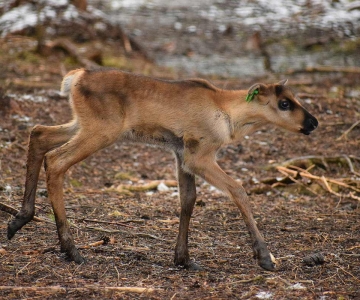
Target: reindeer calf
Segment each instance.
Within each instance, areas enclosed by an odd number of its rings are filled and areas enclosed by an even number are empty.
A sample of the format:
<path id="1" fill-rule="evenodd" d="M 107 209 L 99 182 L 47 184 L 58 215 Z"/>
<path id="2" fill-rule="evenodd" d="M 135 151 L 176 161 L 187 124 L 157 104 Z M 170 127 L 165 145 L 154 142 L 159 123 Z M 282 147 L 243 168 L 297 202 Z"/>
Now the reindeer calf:
<path id="1" fill-rule="evenodd" d="M 248 197 L 242 185 L 227 175 L 215 161 L 216 153 L 221 146 L 238 141 L 243 137 L 265 125 L 270 124 L 307 135 L 317 127 L 318 121 L 302 107 L 289 88 L 285 86 L 287 80 L 274 84 L 255 84 L 248 90 L 222 90 L 203 79 L 193 79 L 181 81 L 166 81 L 110 69 L 87 70 L 79 69 L 67 73 L 62 83 L 62 92 L 70 95 L 70 102 L 73 112 L 73 120 L 66 124 L 55 126 L 35 125 L 30 136 L 24 199 L 20 213 L 8 224 L 8 239 L 12 238 L 14 234 L 33 218 L 35 210 L 35 196 L 39 173 L 44 159 L 48 194 L 54 212 L 61 248 L 69 258 L 79 264 L 85 261 L 75 246 L 66 217 L 63 195 L 64 174 L 70 167 L 97 151 L 119 140 L 138 141 L 158 145 L 173 151 L 176 157 L 178 185 L 181 205 L 180 223 L 175 252 L 174 264 L 197 270 L 197 265 L 190 261 L 188 249 L 188 228 L 196 197 L 195 175 L 199 176 L 229 196 L 239 208 L 251 236 L 254 255 L 261 267 L 267 270 L 274 270 L 275 264 L 264 240 L 255 223 L 248 201 Z"/>

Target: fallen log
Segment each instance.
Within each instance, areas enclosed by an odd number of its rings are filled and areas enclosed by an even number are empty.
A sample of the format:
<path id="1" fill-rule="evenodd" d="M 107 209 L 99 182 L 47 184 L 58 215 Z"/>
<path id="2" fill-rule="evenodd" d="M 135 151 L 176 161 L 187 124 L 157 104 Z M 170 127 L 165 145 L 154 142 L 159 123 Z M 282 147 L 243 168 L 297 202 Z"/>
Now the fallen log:
<path id="1" fill-rule="evenodd" d="M 290 69 L 285 73 L 288 75 L 292 75 L 300 73 L 334 73 L 332 72 L 341 73 L 360 74 L 360 68 L 358 67 L 346 67 L 326 66 L 310 66 L 303 69 Z"/>

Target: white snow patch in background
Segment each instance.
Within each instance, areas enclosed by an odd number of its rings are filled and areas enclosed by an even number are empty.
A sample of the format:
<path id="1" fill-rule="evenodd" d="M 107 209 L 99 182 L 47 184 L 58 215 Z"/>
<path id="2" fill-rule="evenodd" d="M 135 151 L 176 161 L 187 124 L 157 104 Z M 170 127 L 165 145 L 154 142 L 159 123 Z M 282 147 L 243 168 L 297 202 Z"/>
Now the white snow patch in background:
<path id="1" fill-rule="evenodd" d="M 255 26 L 260 26 L 265 25 L 276 30 L 282 30 L 286 24 L 293 25 L 298 28 L 303 28 L 307 26 L 322 28 L 331 28 L 340 31 L 344 34 L 351 34 L 348 32 L 344 31 L 344 24 L 352 24 L 356 27 L 360 20 L 360 10 L 349 10 L 351 2 L 348 0 L 341 0 L 337 2 L 333 2 L 320 0 L 300 1 L 286 0 L 253 0 L 255 1 L 241 0 L 238 3 L 238 7 L 232 10 L 225 10 L 216 6 L 217 1 L 213 0 L 209 1 L 202 0 L 197 1 L 187 0 L 179 0 L 175 2 L 164 0 L 113 0 L 109 3 L 113 11 L 125 8 L 137 9 L 145 5 L 149 7 L 163 6 L 166 7 L 190 7 L 199 8 L 199 16 L 203 18 L 218 22 L 231 19 L 234 22 Z M 27 27 L 35 26 L 38 21 L 42 22 L 46 19 L 74 19 L 78 17 L 79 13 L 75 7 L 66 0 L 42 0 L 40 4 L 44 7 L 38 14 L 37 9 L 37 5 L 32 5 L 28 3 L 12 9 L 4 13 L 0 18 L 0 31 L 2 37 L 11 32 L 19 31 Z M 88 8 L 89 12 L 101 18 L 107 17 L 103 12 L 89 5 Z M 4 6 L 3 1 L 0 1 L 0 5 Z"/>
<path id="2" fill-rule="evenodd" d="M 261 299 L 271 299 L 273 295 L 271 294 L 273 293 L 262 291 L 260 292 L 255 295 L 256 298 Z"/>
<path id="3" fill-rule="evenodd" d="M 157 190 L 161 192 L 165 192 L 170 190 L 170 189 L 165 183 L 161 182 L 157 187 Z"/>
<path id="4" fill-rule="evenodd" d="M 42 23 L 47 19 L 52 19 L 56 18 L 69 20 L 77 18 L 79 14 L 76 8 L 72 4 L 68 4 L 68 1 L 62 1 L 58 2 L 53 0 L 44 1 L 44 8 L 38 12 L 36 6 L 29 4 L 22 5 L 12 9 L 4 13 L 0 18 L 0 27 L 1 37 L 5 36 L 11 32 L 17 32 L 29 27 L 34 27 L 38 22 Z M 55 9 L 64 6 L 64 10 Z"/>
<path id="5" fill-rule="evenodd" d="M 331 5 L 329 1 L 319 1 L 315 0 L 309 1 L 309 5 L 302 1 L 282 0 L 273 1 L 263 0 L 258 0 L 253 2 L 245 3 L 240 2 L 239 7 L 235 10 L 237 14 L 247 18 L 240 20 L 247 25 L 261 25 L 268 24 L 270 21 L 272 26 L 276 26 L 277 21 L 281 24 L 290 23 L 295 23 L 316 26 L 322 28 L 332 28 L 332 26 L 338 27 L 340 25 L 346 23 L 356 23 L 360 18 L 360 10 L 348 10 L 349 1 L 342 0 L 337 3 L 333 2 Z M 252 8 L 252 12 L 250 13 L 250 7 Z M 264 9 L 267 13 L 263 13 Z M 312 13 L 313 10 L 317 13 Z"/>
<path id="6" fill-rule="evenodd" d="M 0 27 L 2 30 L 1 36 L 3 37 L 10 32 L 19 31 L 29 26 L 35 26 L 37 22 L 37 16 L 31 4 L 26 4 L 11 10 L 3 14 L 0 18 Z"/>
<path id="7" fill-rule="evenodd" d="M 45 20 L 56 19 L 60 24 L 62 20 L 74 20 L 80 17 L 79 12 L 74 5 L 70 4 L 68 0 L 42 0 L 40 5 L 38 5 L 33 5 L 29 3 L 16 7 L 4 13 L 0 18 L 0 28 L 1 38 L 12 32 L 17 32 L 29 27 L 35 27 L 38 22 L 42 24 Z M 90 5 L 88 5 L 87 9 L 89 13 L 101 19 L 106 19 L 108 18 L 106 14 Z M 0 1 L 0 5 L 3 6 L 2 1 Z M 43 8 L 39 10 L 41 4 Z"/>
<path id="8" fill-rule="evenodd" d="M 21 95 L 15 94 L 8 94 L 8 97 L 15 99 L 17 101 L 25 102 L 29 101 L 37 103 L 43 103 L 48 101 L 48 97 L 43 96 L 39 95 L 25 94 Z"/>
<path id="9" fill-rule="evenodd" d="M 295 290 L 302 290 L 307 288 L 300 283 L 296 283 L 288 287 L 288 289 Z"/>

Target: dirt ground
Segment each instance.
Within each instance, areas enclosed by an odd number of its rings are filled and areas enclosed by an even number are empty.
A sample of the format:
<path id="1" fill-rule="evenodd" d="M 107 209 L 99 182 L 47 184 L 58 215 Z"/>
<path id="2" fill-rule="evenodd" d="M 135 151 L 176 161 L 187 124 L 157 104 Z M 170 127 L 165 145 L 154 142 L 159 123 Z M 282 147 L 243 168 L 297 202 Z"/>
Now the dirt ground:
<path id="1" fill-rule="evenodd" d="M 7 223 L 13 216 L 0 210 L 0 299 L 261 299 L 360 299 L 360 192 L 359 174 L 360 170 L 360 126 L 354 127 L 347 136 L 338 140 L 360 117 L 360 75 L 335 73 L 319 74 L 290 75 L 290 82 L 305 105 L 319 120 L 319 128 L 309 136 L 285 132 L 275 128 L 265 128 L 235 145 L 231 145 L 219 151 L 219 163 L 229 175 L 241 180 L 250 195 L 252 208 L 258 225 L 278 263 L 277 272 L 268 272 L 259 268 L 253 258 L 249 236 L 238 210 L 226 197 L 201 180 L 197 179 L 198 196 L 189 234 L 191 258 L 203 267 L 203 271 L 195 272 L 177 268 L 172 264 L 179 219 L 179 206 L 176 187 L 164 190 L 121 191 L 119 186 L 143 186 L 156 180 L 163 180 L 169 185 L 175 179 L 173 155 L 164 150 L 139 144 L 117 143 L 91 156 L 68 171 L 64 188 L 68 216 L 76 242 L 88 263 L 81 265 L 66 261 L 60 252 L 52 211 L 48 202 L 43 170 L 38 185 L 35 215 L 42 220 L 29 222 L 10 242 L 6 237 Z M 19 210 L 23 194 L 28 136 L 33 125 L 40 123 L 49 125 L 64 123 L 71 118 L 67 99 L 60 97 L 57 91 L 61 78 L 61 73 L 71 69 L 56 56 L 43 59 L 26 52 L 13 52 L 8 49 L 24 49 L 32 40 L 16 38 L 1 42 L 0 64 L 4 67 L 1 73 L 0 101 L 0 202 Z M 290 180 L 275 184 L 283 175 L 274 166 L 287 160 L 307 155 L 322 156 L 327 162 L 321 166 L 310 166 L 307 172 L 321 179 L 300 178 L 297 185 Z M 219 87 L 246 88 L 260 78 L 249 78 L 245 80 L 213 80 Z M 134 62 L 133 70 L 169 78 L 169 73 L 156 66 Z M 321 254 L 324 259 L 323 264 L 307 265 L 302 259 Z M 125 291 L 118 287 L 141 287 L 147 291 Z M 347 187 L 329 183 L 330 179 L 348 183 Z M 280 79 L 272 75 L 261 79 L 268 82 Z M 342 157 L 346 157 L 352 164 L 343 163 Z M 182 77 L 172 70 L 171 77 Z"/>

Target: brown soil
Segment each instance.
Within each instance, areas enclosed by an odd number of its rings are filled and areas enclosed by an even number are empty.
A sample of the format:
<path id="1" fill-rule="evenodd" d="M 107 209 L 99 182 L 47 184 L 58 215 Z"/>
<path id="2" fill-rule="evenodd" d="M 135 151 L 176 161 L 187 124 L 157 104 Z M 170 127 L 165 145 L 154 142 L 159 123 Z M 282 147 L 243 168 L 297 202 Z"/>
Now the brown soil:
<path id="1" fill-rule="evenodd" d="M 198 197 L 189 235 L 191 257 L 205 269 L 199 272 L 177 269 L 172 262 L 178 225 L 179 207 L 175 189 L 165 192 L 135 192 L 131 194 L 118 193 L 110 188 L 129 183 L 129 176 L 137 186 L 156 180 L 175 180 L 173 155 L 161 149 L 135 144 L 117 143 L 83 161 L 68 171 L 64 188 L 68 216 L 76 242 L 87 261 L 83 266 L 67 261 L 60 252 L 51 209 L 47 199 L 43 171 L 39 182 L 35 215 L 52 222 L 30 222 L 9 242 L 6 237 L 7 222 L 13 217 L 0 210 L 0 298 L 5 299 L 191 299 L 253 299 L 271 294 L 272 299 L 360 299 L 360 250 L 359 193 L 339 189 L 341 197 L 321 189 L 316 190 L 317 195 L 305 193 L 299 186 L 289 185 L 281 190 L 270 188 L 259 194 L 251 194 L 251 203 L 256 220 L 279 264 L 277 271 L 273 273 L 260 269 L 252 257 L 249 236 L 238 210 L 227 198 L 198 179 Z M 360 107 L 359 94 L 353 94 L 359 87 L 359 77 L 341 75 L 317 76 L 310 74 L 289 78 L 298 93 L 308 94 L 313 103 L 305 105 L 319 119 L 320 127 L 310 136 L 298 135 L 273 128 L 267 128 L 242 141 L 239 145 L 230 145 L 219 152 L 219 163 L 227 173 L 241 180 L 248 191 L 262 185 L 256 182 L 269 177 L 282 177 L 281 173 L 265 166 L 305 155 L 338 156 L 343 155 L 360 156 L 359 143 L 360 126 L 355 127 L 344 140 L 335 140 L 347 129 L 359 119 Z M 61 81 L 59 57 L 25 59 L 23 55 L 12 61 L 11 53 L 3 50 L 0 65 L 6 66 L 0 75 L 4 84 L 0 91 L 0 201 L 18 209 L 21 204 L 25 174 L 27 142 L 32 125 L 39 123 L 48 125 L 66 122 L 70 117 L 68 101 L 58 95 L 54 89 Z M 328 178 L 347 178 L 359 187 L 359 177 L 350 173 L 348 166 L 334 163 L 328 169 L 314 168 L 310 172 Z M 137 293 L 112 290 L 108 287 L 136 287 L 153 288 L 152 292 Z M 302 260 L 317 253 L 323 254 L 324 263 L 313 266 L 306 265 Z M 248 82 L 240 81 L 215 81 L 220 86 L 247 88 Z M 153 66 L 151 73 L 165 77 L 170 74 Z M 95 246 L 85 247 L 104 238 L 111 238 L 109 243 Z M 353 164 L 355 171 L 360 172 L 360 162 L 355 160 Z M 134 71 L 143 72 L 142 64 L 135 64 Z M 45 102 L 29 101 L 30 96 Z"/>

